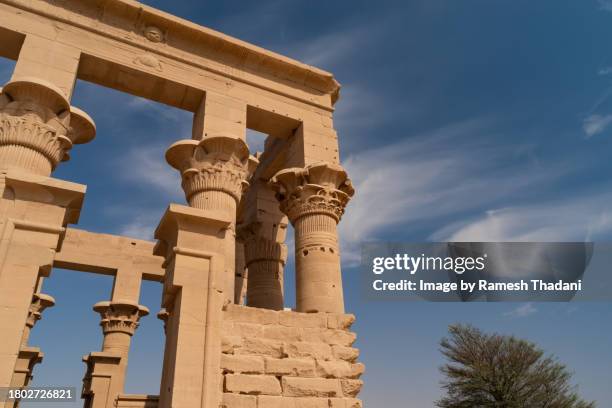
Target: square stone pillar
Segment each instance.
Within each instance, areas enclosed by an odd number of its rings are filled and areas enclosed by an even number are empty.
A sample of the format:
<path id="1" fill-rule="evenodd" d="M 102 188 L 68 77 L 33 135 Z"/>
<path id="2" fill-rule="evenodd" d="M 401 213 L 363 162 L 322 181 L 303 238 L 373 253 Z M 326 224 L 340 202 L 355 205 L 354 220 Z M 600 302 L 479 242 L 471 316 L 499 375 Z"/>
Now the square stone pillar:
<path id="1" fill-rule="evenodd" d="M 18 59 L 12 77 L 12 81 L 27 78 L 35 77 L 52 83 L 58 87 L 66 98 L 70 100 L 75 85 L 81 50 L 50 39 L 37 36 L 33 34 L 28 34 L 25 39 L 20 51 Z"/>
<path id="2" fill-rule="evenodd" d="M 154 235 L 159 240 L 155 253 L 165 256 L 166 274 L 164 284 L 162 305 L 166 311 L 166 339 L 163 375 L 160 391 L 159 408 L 199 408 L 218 407 L 220 402 L 220 369 L 222 313 L 224 298 L 225 231 L 232 221 L 225 212 L 206 210 L 171 204 L 165 213 Z"/>
<path id="3" fill-rule="evenodd" d="M 192 133 L 192 139 L 199 140 L 212 136 L 224 135 L 243 140 L 246 140 L 246 128 L 247 106 L 243 101 L 237 100 L 211 91 L 207 91 L 194 115 Z"/>
<path id="4" fill-rule="evenodd" d="M 44 355 L 38 347 L 31 347 L 23 346 L 20 350 L 14 372 L 11 382 L 11 388 L 22 388 L 27 387 L 33 377 L 33 370 L 35 365 L 42 362 Z M 15 401 L 9 401 L 5 403 L 5 408 L 11 408 L 19 406 L 19 400 Z"/>
<path id="5" fill-rule="evenodd" d="M 290 143 L 287 155 L 286 167 L 303 167 L 320 162 L 325 162 L 336 165 L 340 163 L 337 132 L 332 128 L 325 125 L 314 122 L 303 122 L 296 130 L 293 136 L 289 139 Z"/>
<path id="6" fill-rule="evenodd" d="M 83 380 L 83 387 L 81 396 L 84 400 L 84 408 L 100 408 L 113 407 L 117 394 L 113 391 L 118 388 L 117 383 L 117 371 L 121 361 L 121 356 L 115 353 L 109 352 L 93 352 L 83 357 L 83 361 L 87 367 L 87 371 Z"/>
<path id="7" fill-rule="evenodd" d="M 65 227 L 69 223 L 77 222 L 85 191 L 85 186 L 42 176 L 11 170 L 0 172 L 0 190 L 2 194 L 0 200 L 0 325 L 2 332 L 0 339 L 0 387 L 9 387 L 18 358 L 33 296 L 40 276 L 48 276 Z"/>

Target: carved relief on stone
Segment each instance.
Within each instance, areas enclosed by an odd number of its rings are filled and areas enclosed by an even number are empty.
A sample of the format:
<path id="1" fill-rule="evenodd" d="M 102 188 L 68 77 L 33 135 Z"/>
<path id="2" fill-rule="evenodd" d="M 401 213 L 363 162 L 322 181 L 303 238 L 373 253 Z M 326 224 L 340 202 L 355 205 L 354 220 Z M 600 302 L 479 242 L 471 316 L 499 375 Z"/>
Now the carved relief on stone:
<path id="1" fill-rule="evenodd" d="M 304 215 L 313 214 L 323 214 L 331 217 L 338 223 L 349 200 L 354 195 L 354 190 L 345 170 L 341 166 L 327 163 L 316 163 L 303 168 L 290 168 L 279 171 L 271 180 L 271 185 L 275 190 L 280 203 L 280 208 L 288 217 L 292 223 Z"/>
<path id="2" fill-rule="evenodd" d="M 200 194 L 213 191 L 222 192 L 229 195 L 237 204 L 240 200 L 244 189 L 248 186 L 247 177 L 249 154 L 248 147 L 243 140 L 227 136 L 220 135 L 206 137 L 200 141 L 194 140 L 184 140 L 177 142 L 170 147 L 166 153 L 166 159 L 170 165 L 180 171 L 182 178 L 182 186 L 188 202 L 194 207 Z"/>
<path id="3" fill-rule="evenodd" d="M 162 64 L 158 58 L 151 54 L 146 54 L 146 53 L 135 57 L 133 62 L 138 65 L 142 65 L 160 72 L 164 70 Z"/>
<path id="4" fill-rule="evenodd" d="M 43 175 L 49 175 L 59 162 L 69 160 L 68 152 L 75 143 L 86 143 L 95 137 L 95 126 L 87 114 L 76 108 L 71 107 L 61 90 L 50 83 L 34 78 L 21 78 L 10 82 L 2 88 L 0 99 L 0 162 L 7 166 L 13 166 Z"/>
<path id="5" fill-rule="evenodd" d="M 163 31 L 159 28 L 155 26 L 151 25 L 144 28 L 144 32 L 143 33 L 146 39 L 154 43 L 161 43 L 165 41 L 165 36 Z"/>
<path id="6" fill-rule="evenodd" d="M 102 301 L 94 305 L 93 309 L 100 314 L 101 318 L 100 324 L 104 334 L 115 332 L 119 332 L 131 335 L 133 335 L 139 324 L 140 318 L 149 314 L 149 310 L 145 307 L 129 301 Z"/>

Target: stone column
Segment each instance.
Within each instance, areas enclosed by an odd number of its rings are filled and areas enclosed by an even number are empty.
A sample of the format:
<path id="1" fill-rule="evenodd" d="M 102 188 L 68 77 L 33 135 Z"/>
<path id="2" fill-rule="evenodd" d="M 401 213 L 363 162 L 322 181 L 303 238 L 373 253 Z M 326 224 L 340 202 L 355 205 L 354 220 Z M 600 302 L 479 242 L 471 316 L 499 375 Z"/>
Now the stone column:
<path id="1" fill-rule="evenodd" d="M 104 337 L 102 351 L 116 354 L 122 356 L 122 366 L 127 366 L 127 362 L 131 338 L 139 325 L 140 318 L 149 314 L 149 310 L 145 307 L 134 302 L 126 301 L 104 301 L 94 304 L 93 310 L 100 314 L 101 320 L 100 325 L 102 329 Z M 125 370 L 121 370 L 121 375 L 120 382 L 123 383 L 125 374 Z"/>
<path id="2" fill-rule="evenodd" d="M 210 135 L 199 141 L 195 140 L 183 140 L 175 143 L 167 150 L 166 157 L 169 164 L 181 172 L 182 184 L 189 205 L 195 208 L 222 213 L 231 221 L 224 233 L 225 256 L 224 289 L 225 302 L 233 303 L 235 288 L 235 254 L 236 246 L 235 231 L 237 207 L 242 195 L 243 190 L 248 184 L 247 179 L 249 153 L 248 148 L 244 140 L 226 135 Z"/>
<path id="3" fill-rule="evenodd" d="M 287 256 L 287 248 L 284 242 L 286 237 L 287 217 L 279 210 L 279 204 L 274 192 L 266 182 L 259 179 L 260 175 L 255 174 L 250 181 L 251 185 L 245 195 L 243 217 L 243 221 L 239 226 L 239 235 L 244 243 L 245 253 L 245 258 L 249 279 L 247 287 L 247 306 L 278 310 L 282 310 L 284 305 L 283 292 L 284 268 Z"/>
<path id="4" fill-rule="evenodd" d="M 85 190 L 85 186 L 48 177 L 56 166 L 69 158 L 68 153 L 73 144 L 91 140 L 95 134 L 95 126 L 87 115 L 69 104 L 66 93 L 52 83 L 36 78 L 24 76 L 15 77 L 3 87 L 0 96 L 0 209 L 0 325 L 3 331 L 0 337 L 0 386 L 9 386 L 18 360 L 31 302 L 39 277 L 49 275 L 54 256 L 66 225 L 77 222 Z"/>
<path id="5" fill-rule="evenodd" d="M 241 228 L 241 235 L 244 236 L 245 258 L 249 279 L 247 287 L 247 306 L 276 310 L 282 310 L 284 306 L 283 287 L 284 268 L 287 257 L 287 248 L 283 241 L 286 225 L 276 225 L 276 228 L 261 222 L 255 222 Z M 282 239 L 271 237 L 278 234 L 282 234 Z"/>
<path id="6" fill-rule="evenodd" d="M 139 324 L 140 319 L 150 313 L 146 307 L 138 304 L 143 275 L 129 262 L 118 267 L 115 275 L 111 300 L 99 302 L 92 308 L 101 316 L 101 325 L 104 337 L 101 352 L 91 353 L 83 358 L 87 366 L 87 373 L 84 381 L 85 385 L 83 392 L 91 407 L 102 407 L 109 408 L 113 407 L 119 394 L 123 394 L 131 339 Z"/>
<path id="7" fill-rule="evenodd" d="M 101 317 L 100 325 L 103 332 L 104 338 L 101 352 L 93 352 L 83 358 L 87 366 L 87 370 L 84 380 L 83 397 L 87 402 L 89 408 L 109 408 L 114 407 L 116 397 L 123 392 L 127 367 L 129 350 L 131 339 L 137 328 L 141 317 L 146 316 L 149 312 L 147 308 L 134 302 L 126 300 L 116 300 L 112 301 L 104 301 L 96 303 L 93 308 Z"/>
<path id="8" fill-rule="evenodd" d="M 246 298 L 248 280 L 245 257 L 245 241 L 240 232 L 240 228 L 238 228 L 236 236 L 235 277 L 234 302 L 236 304 L 243 305 Z"/>
<path id="9" fill-rule="evenodd" d="M 11 387 L 16 388 L 25 388 L 29 384 L 33 377 L 34 366 L 42 362 L 44 355 L 38 347 L 23 346 L 20 350 L 17 362 L 15 366 L 14 373 L 12 378 Z M 13 406 L 14 407 L 18 406 L 17 401 Z M 7 408 L 11 406 L 9 402 Z"/>
<path id="10" fill-rule="evenodd" d="M 165 338 L 164 350 L 168 350 L 170 347 L 167 342 L 168 342 L 168 327 L 169 313 L 163 306 L 157 314 L 156 317 L 163 322 L 163 326 Z M 167 376 L 169 369 L 169 353 L 164 352 L 162 364 L 162 371 L 161 376 L 160 387 L 161 387 L 168 383 Z"/>
<path id="11" fill-rule="evenodd" d="M 55 305 L 55 299 L 51 296 L 38 292 L 33 295 L 29 310 L 28 315 L 26 322 L 26 326 L 23 333 L 21 343 L 23 348 L 28 345 L 28 342 L 31 331 L 38 321 L 42 318 L 42 314 L 44 310 Z"/>
<path id="12" fill-rule="evenodd" d="M 44 355 L 38 347 L 32 347 L 28 346 L 28 341 L 31 330 L 42 317 L 42 313 L 45 309 L 54 305 L 55 301 L 51 296 L 37 292 L 33 296 L 29 311 L 25 329 L 22 336 L 21 345 L 11 381 L 11 387 L 18 388 L 22 388 L 27 387 L 33 377 L 33 370 L 35 365 L 42 362 Z M 15 401 L 13 405 L 8 401 L 7 408 L 19 406 L 19 401 Z M 40 289 L 42 278 L 40 278 L 38 288 Z"/>
<path id="13" fill-rule="evenodd" d="M 302 168 L 292 168 L 281 170 L 272 178 L 271 183 L 276 190 L 281 210 L 287 215 L 295 230 L 296 284 L 296 307 L 298 312 L 319 312 L 344 313 L 344 307 L 337 227 L 346 205 L 354 192 L 349 178 L 341 166 L 327 163 L 315 163 Z"/>

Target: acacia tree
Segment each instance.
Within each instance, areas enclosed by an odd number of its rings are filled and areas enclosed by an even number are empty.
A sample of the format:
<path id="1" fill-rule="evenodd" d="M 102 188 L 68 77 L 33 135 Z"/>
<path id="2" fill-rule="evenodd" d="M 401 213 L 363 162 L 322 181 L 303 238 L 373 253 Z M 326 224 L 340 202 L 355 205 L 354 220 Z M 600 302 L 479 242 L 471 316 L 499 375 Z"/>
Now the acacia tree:
<path id="1" fill-rule="evenodd" d="M 495 334 L 489 335 L 471 326 L 459 325 L 450 325 L 449 330 L 449 338 L 442 339 L 440 343 L 442 353 L 448 362 L 440 368 L 446 378 L 442 383 L 447 395 L 435 403 L 437 407 L 446 408 L 595 408 L 595 403 L 583 401 L 576 392 L 576 388 L 570 384 L 571 373 L 553 357 L 544 356 L 544 352 L 533 343 L 513 337 Z"/>

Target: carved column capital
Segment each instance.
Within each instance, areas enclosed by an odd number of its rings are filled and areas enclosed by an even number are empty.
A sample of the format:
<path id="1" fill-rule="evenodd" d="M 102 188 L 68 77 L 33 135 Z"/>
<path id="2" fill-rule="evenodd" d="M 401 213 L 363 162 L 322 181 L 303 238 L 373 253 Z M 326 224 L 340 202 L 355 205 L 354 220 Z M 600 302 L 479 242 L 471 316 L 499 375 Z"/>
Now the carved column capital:
<path id="1" fill-rule="evenodd" d="M 49 176 L 58 163 L 69 159 L 68 151 L 76 144 L 89 142 L 95 135 L 95 126 L 91 118 L 84 112 L 77 108 L 71 106 L 61 90 L 50 83 L 36 78 L 22 78 L 10 82 L 3 87 L 0 96 L 0 162 L 9 167 L 17 167 L 37 174 Z"/>
<path id="2" fill-rule="evenodd" d="M 29 308 L 25 326 L 21 339 L 21 343 L 22 347 L 26 347 L 28 343 L 29 337 L 32 329 L 36 324 L 42 317 L 43 311 L 49 307 L 51 307 L 56 303 L 53 297 L 48 295 L 37 292 L 33 294 L 31 302 Z"/>
<path id="3" fill-rule="evenodd" d="M 238 234 L 239 240 L 245 245 L 245 259 L 247 269 L 252 262 L 265 261 L 271 261 L 280 262 L 282 266 L 285 266 L 288 252 L 286 244 L 271 239 L 267 237 L 260 231 L 262 226 L 262 222 L 254 222 L 247 225 L 241 225 L 238 230 Z"/>
<path id="4" fill-rule="evenodd" d="M 167 325 L 170 314 L 167 310 L 166 308 L 162 308 L 157 314 L 157 318 L 163 321 L 164 332 L 167 333 Z"/>
<path id="5" fill-rule="evenodd" d="M 28 316 L 26 322 L 26 326 L 31 329 L 35 326 L 36 322 L 42 318 L 42 312 L 49 307 L 53 307 L 55 303 L 55 299 L 51 296 L 41 293 L 34 293 L 30 307 L 28 312 Z"/>
<path id="6" fill-rule="evenodd" d="M 223 135 L 207 137 L 199 141 L 195 140 L 182 140 L 173 144 L 166 152 L 166 159 L 170 165 L 180 171 L 182 179 L 182 186 L 185 192 L 187 200 L 195 208 L 203 193 L 214 191 L 224 193 L 232 197 L 236 204 L 240 201 L 243 191 L 249 185 L 246 180 L 249 167 L 249 153 L 247 145 L 243 140 Z"/>
<path id="7" fill-rule="evenodd" d="M 276 191 L 277 198 L 280 202 L 280 208 L 288 217 L 294 227 L 295 237 L 296 271 L 296 309 L 301 312 L 320 312 L 343 313 L 344 309 L 337 230 L 337 224 L 340 220 L 346 205 L 355 192 L 345 170 L 341 166 L 327 163 L 316 163 L 303 168 L 292 168 L 279 171 L 271 180 L 271 185 Z"/>
<path id="8" fill-rule="evenodd" d="M 323 214 L 332 217 L 336 223 L 340 221 L 347 203 L 354 194 L 354 190 L 346 172 L 341 166 L 328 163 L 316 163 L 303 168 L 290 168 L 279 171 L 271 180 L 271 186 L 275 189 L 277 197 L 280 202 L 280 208 L 288 217 L 292 223 L 305 215 L 314 214 Z"/>
<path id="9" fill-rule="evenodd" d="M 149 314 L 149 310 L 144 306 L 128 301 L 102 301 L 95 304 L 93 309 L 100 314 L 101 318 L 100 324 L 105 335 L 112 333 L 124 333 L 132 336 L 139 324 L 140 318 Z"/>

